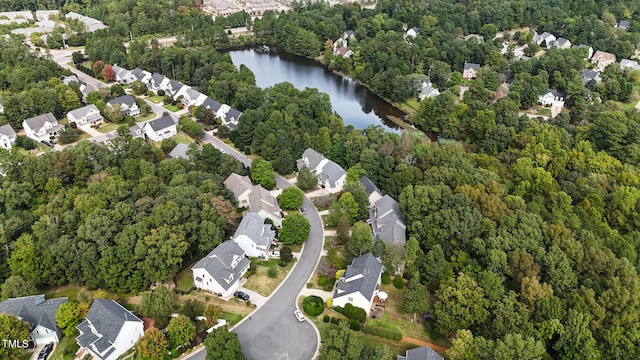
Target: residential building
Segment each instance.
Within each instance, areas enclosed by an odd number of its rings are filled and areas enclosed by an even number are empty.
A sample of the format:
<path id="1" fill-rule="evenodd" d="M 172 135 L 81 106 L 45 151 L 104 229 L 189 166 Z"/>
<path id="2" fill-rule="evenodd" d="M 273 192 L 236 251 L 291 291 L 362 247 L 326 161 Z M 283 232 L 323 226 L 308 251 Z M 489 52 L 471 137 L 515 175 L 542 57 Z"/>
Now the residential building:
<path id="1" fill-rule="evenodd" d="M 9 123 L 4 125 L 0 126 L 0 148 L 5 148 L 3 149 L 9 150 L 11 149 L 16 140 L 16 133 Z"/>
<path id="2" fill-rule="evenodd" d="M 353 30 L 347 30 L 342 34 L 341 38 L 347 40 L 354 40 L 356 39 L 355 34 Z"/>
<path id="3" fill-rule="evenodd" d="M 207 96 L 192 88 L 188 86 L 188 89 L 184 92 L 183 97 L 181 101 L 187 108 L 193 106 L 199 106 L 203 104 L 207 98 Z"/>
<path id="4" fill-rule="evenodd" d="M 170 80 L 170 79 L 165 76 L 158 73 L 153 73 L 150 82 L 149 80 L 148 88 L 153 91 L 157 93 L 160 90 L 166 91 L 164 89 L 168 87 Z"/>
<path id="5" fill-rule="evenodd" d="M 360 182 L 364 187 L 369 199 L 369 206 L 373 206 L 383 195 L 376 185 L 371 179 L 366 176 L 362 176 L 360 179 Z"/>
<path id="6" fill-rule="evenodd" d="M 140 115 L 140 110 L 134 98 L 130 95 L 125 95 L 118 97 L 107 102 L 106 107 L 113 109 L 117 104 L 123 116 L 136 116 Z"/>
<path id="7" fill-rule="evenodd" d="M 625 59 L 624 59 L 620 61 L 620 68 L 623 70 L 640 70 L 640 66 L 637 61 Z"/>
<path id="8" fill-rule="evenodd" d="M 152 140 L 158 142 L 172 137 L 177 134 L 177 129 L 176 124 L 173 119 L 169 116 L 164 116 L 157 119 L 148 122 L 143 125 L 143 130 L 147 137 Z"/>
<path id="9" fill-rule="evenodd" d="M 64 125 L 59 125 L 57 120 L 52 113 L 47 113 L 42 115 L 41 115 L 24 120 L 22 124 L 25 131 L 26 136 L 36 141 L 48 140 L 58 136 L 60 130 L 64 129 Z"/>
<path id="10" fill-rule="evenodd" d="M 239 119 L 242 114 L 243 113 L 238 110 L 234 109 L 225 104 L 228 108 L 228 109 L 221 117 L 221 123 L 227 127 L 232 130 L 234 130 L 237 128 Z"/>
<path id="11" fill-rule="evenodd" d="M 224 182 L 225 187 L 233 192 L 237 200 L 239 207 L 249 207 L 248 195 L 253 191 L 253 186 L 251 181 L 248 176 L 242 176 L 235 173 L 232 173 Z"/>
<path id="12" fill-rule="evenodd" d="M 94 125 L 102 121 L 103 118 L 98 108 L 93 104 L 92 104 L 73 110 L 69 111 L 67 114 L 67 118 L 70 123 L 76 123 L 78 127 L 89 125 Z"/>
<path id="13" fill-rule="evenodd" d="M 302 155 L 301 159 L 298 159 L 296 163 L 298 170 L 302 169 L 304 167 L 308 167 L 312 173 L 318 176 L 318 182 L 319 186 L 324 187 L 330 193 L 336 193 L 340 191 L 345 182 L 347 173 L 341 166 L 330 160 L 311 148 L 307 148 Z"/>
<path id="14" fill-rule="evenodd" d="M 176 80 L 171 80 L 168 84 L 164 89 L 166 93 L 174 99 L 176 99 L 184 94 L 189 87 Z"/>
<path id="15" fill-rule="evenodd" d="M 379 260 L 369 253 L 356 257 L 347 268 L 343 276 L 338 281 L 333 298 L 333 307 L 339 306 L 344 307 L 348 302 L 352 305 L 363 309 L 368 313 L 370 312 L 374 298 L 378 291 L 380 286 L 380 281 L 383 267 Z"/>
<path id="16" fill-rule="evenodd" d="M 36 10 L 35 14 L 36 16 L 36 20 L 39 21 L 44 21 L 51 20 L 53 16 L 55 18 L 60 16 L 60 14 L 59 10 Z"/>
<path id="17" fill-rule="evenodd" d="M 423 346 L 417 348 L 406 350 L 405 356 L 399 355 L 397 356 L 396 360 L 443 360 L 445 359 L 434 350 L 428 346 Z"/>
<path id="18" fill-rule="evenodd" d="M 233 241 L 237 243 L 247 256 L 252 257 L 257 257 L 268 258 L 269 251 L 272 243 L 275 237 L 275 230 L 273 230 L 270 224 L 265 224 L 263 218 L 254 212 L 247 212 L 243 217 L 233 237 Z"/>
<path id="19" fill-rule="evenodd" d="M 86 319 L 76 327 L 80 334 L 76 339 L 79 349 L 76 354 L 76 358 L 82 358 L 88 354 L 94 359 L 107 360 L 115 360 L 134 346 L 137 341 L 144 336 L 143 321 L 137 317 L 114 300 L 110 300 L 97 298 L 93 302 L 86 316 Z"/>
<path id="20" fill-rule="evenodd" d="M 282 226 L 281 210 L 276 199 L 270 192 L 260 185 L 252 185 L 250 180 L 247 176 L 243 176 L 233 173 L 224 181 L 225 186 L 234 193 L 238 201 L 239 207 L 248 207 L 250 211 L 257 214 L 264 220 L 270 219 L 278 229 Z"/>
<path id="21" fill-rule="evenodd" d="M 113 139 L 117 137 L 116 133 L 111 132 L 109 133 L 108 133 L 96 136 L 93 136 L 87 139 L 89 141 L 93 143 L 100 144 L 110 144 Z"/>
<path id="22" fill-rule="evenodd" d="M 373 231 L 374 239 L 380 239 L 389 244 L 397 244 L 404 245 L 406 242 L 406 221 L 401 212 L 398 202 L 389 195 L 384 195 L 374 203 L 370 210 L 370 218 L 371 226 Z"/>
<path id="23" fill-rule="evenodd" d="M 594 52 L 593 47 L 582 44 L 578 45 L 572 45 L 571 48 L 584 49 L 586 49 L 586 55 L 585 60 L 588 60 L 592 58 Z"/>
<path id="24" fill-rule="evenodd" d="M 206 290 L 224 297 L 231 295 L 240 286 L 239 282 L 250 266 L 250 261 L 245 255 L 244 251 L 235 241 L 225 241 L 218 246 L 192 267 L 195 286 L 201 289 Z"/>
<path id="25" fill-rule="evenodd" d="M 467 41 L 468 41 L 471 39 L 473 39 L 480 43 L 484 42 L 484 38 L 482 35 L 476 34 L 471 34 L 464 36 L 464 40 Z"/>
<path id="26" fill-rule="evenodd" d="M 80 86 L 80 90 L 82 94 L 82 100 L 86 105 L 87 97 L 91 92 L 97 91 L 96 87 L 92 86 L 94 85 L 86 84 L 82 84 L 81 82 Z"/>
<path id="27" fill-rule="evenodd" d="M 420 29 L 416 27 L 411 27 L 413 28 L 408 29 L 405 36 L 413 38 L 417 37 L 420 33 Z"/>
<path id="28" fill-rule="evenodd" d="M 230 1 L 224 0 L 205 0 L 203 4 L 203 10 L 210 13 L 215 16 L 226 16 L 242 11 L 242 9 Z"/>
<path id="29" fill-rule="evenodd" d="M 350 57 L 354 54 L 353 53 L 351 50 L 344 46 L 339 46 L 341 47 L 335 47 L 334 50 L 334 55 L 337 56 L 346 57 Z"/>
<path id="30" fill-rule="evenodd" d="M 94 32 L 102 29 L 106 29 L 107 27 L 103 22 L 93 18 L 89 17 L 73 12 L 68 12 L 65 17 L 68 19 L 75 19 L 83 23 L 87 32 Z"/>
<path id="31" fill-rule="evenodd" d="M 131 70 L 131 72 L 136 79 L 142 82 L 146 85 L 150 82 L 152 78 L 152 74 L 149 72 L 145 70 L 136 67 L 135 69 Z"/>
<path id="32" fill-rule="evenodd" d="M 143 138 L 144 140 L 145 134 L 143 128 L 140 127 L 140 125 L 136 124 L 129 128 L 129 131 L 133 139 L 134 138 Z"/>
<path id="33" fill-rule="evenodd" d="M 616 22 L 615 28 L 618 28 L 624 31 L 627 31 L 631 24 L 630 21 L 622 20 L 617 23 Z"/>
<path id="34" fill-rule="evenodd" d="M 591 61 L 595 66 L 595 71 L 601 72 L 608 66 L 616 62 L 616 58 L 614 54 L 609 53 L 601 51 L 596 51 L 594 55 L 592 56 Z"/>
<path id="35" fill-rule="evenodd" d="M 556 41 L 556 37 L 552 34 L 547 32 L 543 32 L 542 34 L 537 34 L 535 31 L 534 34 L 533 41 L 542 46 L 543 47 L 549 47 Z"/>
<path id="36" fill-rule="evenodd" d="M 428 98 L 434 97 L 440 94 L 439 90 L 433 87 L 431 81 L 426 81 L 428 82 L 423 82 L 421 85 L 420 92 L 418 96 L 421 101 L 425 98 L 430 97 Z"/>
<path id="37" fill-rule="evenodd" d="M 169 152 L 168 157 L 171 158 L 176 158 L 185 160 L 189 160 L 189 156 L 187 154 L 188 149 L 189 151 L 189 146 L 185 144 L 181 143 L 179 143 Z"/>
<path id="38" fill-rule="evenodd" d="M 477 72 L 480 68 L 480 64 L 470 63 L 466 63 L 464 64 L 463 75 L 463 79 L 472 80 L 470 79 L 475 79 L 477 76 Z"/>
<path id="39" fill-rule="evenodd" d="M 72 75 L 70 76 L 61 76 L 61 80 L 65 85 L 69 85 L 73 83 L 78 83 L 76 84 L 80 85 L 80 82 L 76 75 Z"/>
<path id="40" fill-rule="evenodd" d="M 554 47 L 560 49 L 567 49 L 571 48 L 571 43 L 569 40 L 562 37 L 560 37 L 551 45 Z"/>
<path id="41" fill-rule="evenodd" d="M 116 64 L 115 63 L 112 67 L 112 70 L 113 68 L 115 74 L 116 80 L 117 81 L 124 84 L 129 84 L 137 80 L 137 79 L 133 73 L 129 70 L 121 67 Z"/>
<path id="42" fill-rule="evenodd" d="M 62 336 L 61 329 L 58 328 L 55 316 L 59 306 L 67 302 L 67 298 L 57 298 L 46 300 L 44 295 L 35 295 L 26 297 L 12 298 L 0 302 L 0 313 L 2 313 L 16 316 L 21 320 L 29 323 L 30 339 L 37 345 L 45 344 L 53 342 L 58 342 Z"/>
<path id="43" fill-rule="evenodd" d="M 583 83 L 586 84 L 590 82 L 591 81 L 595 81 L 596 83 L 600 82 L 600 73 L 596 71 L 589 69 L 585 68 L 581 73 L 581 76 L 583 80 Z"/>
<path id="44" fill-rule="evenodd" d="M 549 106 L 564 107 L 564 102 L 565 94 L 561 93 L 556 90 L 552 89 L 548 89 L 546 93 L 538 96 L 538 103 L 544 106 Z"/>
<path id="45" fill-rule="evenodd" d="M 209 109 L 212 113 L 218 117 L 217 114 L 220 109 L 222 106 L 222 104 L 208 97 L 207 97 L 203 103 L 202 105 L 205 109 Z"/>

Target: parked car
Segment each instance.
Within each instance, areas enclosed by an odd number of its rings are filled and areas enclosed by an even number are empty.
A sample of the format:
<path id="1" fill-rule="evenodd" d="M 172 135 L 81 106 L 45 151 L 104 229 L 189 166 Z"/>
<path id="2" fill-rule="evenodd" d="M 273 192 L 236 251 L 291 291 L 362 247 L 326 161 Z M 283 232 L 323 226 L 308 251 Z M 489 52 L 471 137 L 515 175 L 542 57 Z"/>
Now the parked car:
<path id="1" fill-rule="evenodd" d="M 301 206 L 300 211 L 303 215 L 305 215 L 307 211 L 306 208 L 302 207 Z"/>
<path id="2" fill-rule="evenodd" d="M 294 313 L 295 316 L 298 321 L 301 322 L 305 321 L 305 317 L 304 316 L 300 310 L 295 310 Z"/>
<path id="3" fill-rule="evenodd" d="M 37 360 L 46 360 L 51 352 L 53 348 L 53 343 L 49 343 L 45 345 L 39 354 Z"/>
<path id="4" fill-rule="evenodd" d="M 241 291 L 236 291 L 234 294 L 234 296 L 242 300 L 247 301 L 249 300 L 249 295 Z"/>
<path id="5" fill-rule="evenodd" d="M 42 143 L 47 146 L 51 148 L 55 147 L 54 146 L 53 144 L 46 140 L 41 140 L 41 144 Z"/>

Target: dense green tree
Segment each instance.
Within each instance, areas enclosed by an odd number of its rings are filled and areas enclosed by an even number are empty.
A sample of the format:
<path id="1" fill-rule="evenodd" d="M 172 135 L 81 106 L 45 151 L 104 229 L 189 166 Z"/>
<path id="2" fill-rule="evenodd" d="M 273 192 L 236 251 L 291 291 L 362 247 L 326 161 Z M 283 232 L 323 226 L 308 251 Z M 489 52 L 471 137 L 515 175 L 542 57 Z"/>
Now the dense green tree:
<path id="1" fill-rule="evenodd" d="M 275 188 L 275 174 L 272 166 L 269 162 L 262 158 L 259 157 L 252 160 L 251 167 L 251 176 L 252 180 L 266 188 L 268 190 Z"/>
<path id="2" fill-rule="evenodd" d="M 66 336 L 72 336 L 76 331 L 76 327 L 83 319 L 79 316 L 78 309 L 78 304 L 74 302 L 66 302 L 60 306 L 56 312 L 56 321 L 57 325 L 61 328 Z"/>
<path id="3" fill-rule="evenodd" d="M 207 360 L 241 360 L 246 359 L 245 355 L 242 352 L 242 346 L 238 338 L 237 334 L 228 331 L 225 326 L 212 331 L 203 342 L 207 352 L 206 357 Z"/>
<path id="4" fill-rule="evenodd" d="M 301 213 L 294 213 L 287 216 L 282 223 L 282 227 L 279 232 L 279 239 L 285 244 L 302 244 L 309 237 L 310 229 L 310 223 Z"/>
<path id="5" fill-rule="evenodd" d="M 0 314 L 0 337 L 3 339 L 13 341 L 18 341 L 20 346 L 24 346 L 22 340 L 28 341 L 30 332 L 29 329 L 29 323 L 23 321 L 12 315 L 4 314 Z M 11 359 L 22 358 L 26 353 L 26 349 L 22 347 L 14 347 L 3 345 L 5 346 L 0 347 L 0 358 L 7 359 Z"/>
<path id="6" fill-rule="evenodd" d="M 143 316 L 148 317 L 152 317 L 158 321 L 168 321 L 169 316 L 172 314 L 175 307 L 175 300 L 172 291 L 164 286 L 160 286 L 154 291 L 147 291 L 142 293 L 141 301 L 136 310 Z M 164 326 L 155 325 L 161 328 Z"/>
<path id="7" fill-rule="evenodd" d="M 169 349 L 168 342 L 163 334 L 157 328 L 153 327 L 146 331 L 143 337 L 136 342 L 135 346 L 137 357 L 144 360 L 161 360 L 166 358 Z"/>
<path id="8" fill-rule="evenodd" d="M 487 309 L 488 303 L 483 291 L 472 278 L 461 272 L 457 278 L 450 280 L 439 289 L 436 293 L 438 300 L 434 305 L 434 314 L 437 328 L 440 333 L 444 335 L 448 335 L 453 333 L 458 330 L 468 328 L 472 325 L 482 323 L 488 318 L 489 314 Z"/>
<path id="9" fill-rule="evenodd" d="M 357 256 L 361 255 L 370 251 L 373 245 L 373 240 L 370 227 L 366 223 L 362 222 L 356 222 L 353 226 L 351 231 L 351 235 L 348 242 L 347 248 L 349 252 L 352 256 Z"/>
<path id="10" fill-rule="evenodd" d="M 402 307 L 405 312 L 414 313 L 414 320 L 416 313 L 423 313 L 428 311 L 429 307 L 429 292 L 419 281 L 417 274 L 413 274 L 408 284 L 403 290 L 403 300 Z"/>
<path id="11" fill-rule="evenodd" d="M 26 280 L 20 275 L 13 275 L 4 280 L 3 284 L 0 287 L 0 299 L 5 300 L 9 298 L 20 297 L 32 295 L 36 294 L 36 289 L 34 285 Z"/>
<path id="12" fill-rule="evenodd" d="M 294 187 L 288 187 L 283 189 L 282 193 L 277 197 L 278 203 L 282 209 L 289 210 L 298 209 L 302 204 L 304 198 L 304 194 L 298 188 Z"/>
<path id="13" fill-rule="evenodd" d="M 167 333 L 170 343 L 173 348 L 180 346 L 186 345 L 190 344 L 193 339 L 195 339 L 196 333 L 196 326 L 186 315 L 180 315 L 171 319 L 167 327 Z"/>
<path id="14" fill-rule="evenodd" d="M 314 175 L 308 167 L 303 167 L 298 173 L 296 185 L 301 189 L 307 191 L 305 190 L 310 190 L 315 188 L 318 184 L 317 176 Z"/>

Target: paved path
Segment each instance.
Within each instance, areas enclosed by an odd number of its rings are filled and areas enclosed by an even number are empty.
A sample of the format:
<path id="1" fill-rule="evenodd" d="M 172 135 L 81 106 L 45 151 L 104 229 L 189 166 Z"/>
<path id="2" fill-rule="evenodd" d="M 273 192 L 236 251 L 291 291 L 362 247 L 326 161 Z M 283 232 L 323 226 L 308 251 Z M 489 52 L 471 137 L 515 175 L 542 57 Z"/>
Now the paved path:
<path id="1" fill-rule="evenodd" d="M 312 295 L 320 297 L 326 302 L 328 298 L 332 297 L 333 293 L 328 291 L 321 290 L 321 289 L 308 288 L 304 287 L 301 291 L 299 295 L 305 296 L 312 296 Z"/>

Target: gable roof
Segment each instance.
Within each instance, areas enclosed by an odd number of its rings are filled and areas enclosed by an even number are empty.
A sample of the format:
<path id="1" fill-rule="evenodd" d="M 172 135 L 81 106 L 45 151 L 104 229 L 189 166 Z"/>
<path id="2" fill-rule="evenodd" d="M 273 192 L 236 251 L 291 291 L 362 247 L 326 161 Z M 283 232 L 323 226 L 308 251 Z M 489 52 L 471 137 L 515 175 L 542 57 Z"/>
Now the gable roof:
<path id="1" fill-rule="evenodd" d="M 401 213 L 398 202 L 389 195 L 385 195 L 378 200 L 370 210 L 370 218 L 375 237 L 381 239 L 386 243 L 395 243 L 404 245 L 406 242 L 406 221 Z"/>
<path id="2" fill-rule="evenodd" d="M 0 126 L 0 133 L 9 137 L 15 137 L 16 135 L 16 133 L 9 123 L 4 125 Z"/>
<path id="3" fill-rule="evenodd" d="M 182 88 L 186 86 L 180 82 L 174 79 L 171 79 L 169 83 L 169 87 L 168 92 L 170 92 L 172 96 L 175 96 Z"/>
<path id="4" fill-rule="evenodd" d="M 595 80 L 599 75 L 600 74 L 596 71 L 589 69 L 585 68 L 581 73 L 581 77 L 587 82 L 591 80 Z"/>
<path id="5" fill-rule="evenodd" d="M 370 195 L 374 192 L 380 192 L 376 185 L 371 179 L 366 176 L 363 175 L 360 179 L 360 183 L 364 186 L 366 194 Z"/>
<path id="6" fill-rule="evenodd" d="M 405 356 L 398 356 L 396 360 L 443 360 L 445 359 L 434 350 L 428 346 L 423 346 L 413 349 L 407 350 Z"/>
<path id="7" fill-rule="evenodd" d="M 189 148 L 186 144 L 180 143 L 174 147 L 168 155 L 172 158 L 178 158 L 186 160 L 190 160 L 186 152 L 190 149 Z"/>
<path id="8" fill-rule="evenodd" d="M 631 25 L 630 21 L 622 20 L 616 24 L 616 27 L 625 29 L 629 27 Z"/>
<path id="9" fill-rule="evenodd" d="M 473 70 L 477 70 L 481 67 L 480 66 L 479 64 L 471 63 L 465 63 L 464 66 L 464 70 L 475 69 Z"/>
<path id="10" fill-rule="evenodd" d="M 225 117 L 226 121 L 231 123 L 236 122 L 237 122 L 239 118 L 242 114 L 242 112 L 233 108 L 230 108 L 225 115 Z"/>
<path id="11" fill-rule="evenodd" d="M 232 172 L 224 182 L 225 187 L 230 190 L 234 193 L 237 198 L 239 196 L 248 190 L 251 190 L 253 186 L 249 177 L 247 176 L 242 176 Z"/>
<path id="12" fill-rule="evenodd" d="M 37 132 L 44 127 L 46 122 L 51 122 L 49 123 L 57 124 L 57 121 L 53 114 L 49 112 L 49 113 L 44 114 L 40 115 L 24 120 L 29 127 L 30 128 L 34 131 Z"/>
<path id="13" fill-rule="evenodd" d="M 379 260 L 374 257 L 371 252 L 357 257 L 352 261 L 351 265 L 348 265 L 343 278 L 338 283 L 334 297 L 336 298 L 359 292 L 368 300 L 372 299 L 382 272 L 382 265 Z M 365 309 L 367 312 L 369 309 Z"/>
<path id="14" fill-rule="evenodd" d="M 136 79 L 141 80 L 148 76 L 151 76 L 151 73 L 145 70 L 144 70 L 137 67 L 132 70 L 131 71 L 132 75 L 136 77 Z"/>
<path id="15" fill-rule="evenodd" d="M 616 58 L 614 54 L 605 52 L 603 51 L 596 51 L 592 58 L 592 62 L 595 61 L 607 60 L 615 62 Z"/>
<path id="16" fill-rule="evenodd" d="M 335 187 L 337 182 L 342 176 L 346 176 L 347 173 L 340 165 L 330 160 L 325 163 L 321 170 L 321 171 L 318 175 L 318 179 L 324 183 L 328 183 L 331 187 Z"/>
<path id="17" fill-rule="evenodd" d="M 549 94 L 550 94 L 555 98 L 561 98 L 561 99 L 565 97 L 565 94 L 558 91 L 554 89 L 548 89 L 543 96 Z"/>
<path id="18" fill-rule="evenodd" d="M 554 45 L 558 47 L 564 46 L 563 45 L 568 43 L 570 46 L 571 42 L 568 39 L 561 37 L 557 39 Z"/>
<path id="19" fill-rule="evenodd" d="M 234 239 L 242 235 L 246 236 L 256 243 L 256 246 L 262 249 L 268 250 L 270 248 L 272 241 L 275 237 L 275 233 L 270 224 L 265 224 L 263 219 L 257 214 L 253 212 L 248 212 L 243 217 L 234 235 Z"/>
<path id="20" fill-rule="evenodd" d="M 206 256 L 194 265 L 192 269 L 203 269 L 208 272 L 219 285 L 225 290 L 229 289 L 234 282 L 240 278 L 242 274 L 242 270 L 246 268 L 250 263 L 249 259 L 245 257 L 245 253 L 235 241 L 225 241 L 219 245 Z"/>
<path id="21" fill-rule="evenodd" d="M 249 207 L 250 211 L 258 213 L 262 210 L 270 213 L 275 215 L 276 217 L 280 217 L 281 210 L 275 198 L 271 194 L 270 192 L 260 185 L 255 185 L 251 191 L 248 196 Z"/>
<path id="22" fill-rule="evenodd" d="M 637 61 L 626 59 L 622 59 L 620 62 L 620 66 L 623 70 L 627 69 L 640 70 L 640 66 Z"/>
<path id="23" fill-rule="evenodd" d="M 152 78 L 151 80 L 155 86 L 155 87 L 159 87 L 163 82 L 168 81 L 168 78 L 161 74 L 156 72 L 152 74 Z"/>
<path id="24" fill-rule="evenodd" d="M 327 159 L 323 155 L 311 148 L 307 148 L 303 153 L 301 159 L 297 159 L 297 166 L 299 171 L 303 167 L 307 166 L 311 170 L 315 170 L 322 160 Z"/>
<path id="25" fill-rule="evenodd" d="M 118 104 L 124 104 L 130 107 L 136 104 L 134 98 L 130 95 L 125 95 L 118 97 L 111 100 L 107 102 L 107 104 L 112 106 Z"/>
<path id="26" fill-rule="evenodd" d="M 74 82 L 80 84 L 80 82 L 76 75 L 73 75 L 69 76 L 63 76 L 62 75 L 61 80 L 65 85 L 69 85 Z"/>
<path id="27" fill-rule="evenodd" d="M 93 104 L 92 104 L 76 109 L 72 110 L 68 112 L 68 115 L 72 115 L 75 118 L 80 118 L 84 117 L 88 115 L 90 111 L 94 111 L 99 113 L 99 109 Z"/>
<path id="28" fill-rule="evenodd" d="M 77 339 L 78 344 L 82 347 L 88 347 L 95 346 L 99 353 L 102 353 L 112 346 L 126 321 L 139 322 L 143 322 L 132 313 L 113 300 L 101 299 L 99 298 L 94 300 L 86 316 L 86 320 L 79 324 L 76 328 L 83 333 Z M 109 352 L 116 350 L 113 347 Z"/>
<path id="29" fill-rule="evenodd" d="M 151 121 L 147 123 L 155 132 L 168 128 L 171 126 L 175 126 L 175 123 L 173 119 L 169 116 L 164 116 L 157 119 Z"/>
<path id="30" fill-rule="evenodd" d="M 206 97 L 208 98 L 204 101 L 202 106 L 211 110 L 214 114 L 219 110 L 222 105 L 222 104 L 214 100 L 209 97 Z"/>
<path id="31" fill-rule="evenodd" d="M 45 294 L 15 298 L 8 299 L 0 303 L 0 313 L 10 314 L 16 316 L 29 323 L 31 332 L 39 326 L 53 330 L 57 330 L 55 315 L 60 305 L 67 302 L 67 297 L 45 300 Z"/>
<path id="32" fill-rule="evenodd" d="M 196 90 L 190 87 L 185 91 L 184 96 L 185 97 L 189 98 L 191 100 L 195 100 L 201 96 L 203 95 L 203 94 Z"/>

